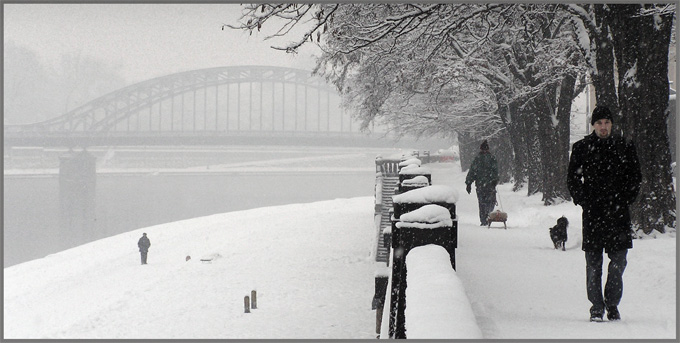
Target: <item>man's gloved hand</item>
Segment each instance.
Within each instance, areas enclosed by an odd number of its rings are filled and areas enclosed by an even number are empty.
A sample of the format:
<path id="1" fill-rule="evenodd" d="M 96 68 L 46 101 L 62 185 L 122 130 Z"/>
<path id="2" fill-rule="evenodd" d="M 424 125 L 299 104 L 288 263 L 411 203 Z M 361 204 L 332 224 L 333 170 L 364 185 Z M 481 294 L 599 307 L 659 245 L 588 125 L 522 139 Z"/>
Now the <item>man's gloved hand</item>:
<path id="1" fill-rule="evenodd" d="M 471 184 L 467 184 L 466 189 L 467 193 L 470 194 L 471 192 Z"/>

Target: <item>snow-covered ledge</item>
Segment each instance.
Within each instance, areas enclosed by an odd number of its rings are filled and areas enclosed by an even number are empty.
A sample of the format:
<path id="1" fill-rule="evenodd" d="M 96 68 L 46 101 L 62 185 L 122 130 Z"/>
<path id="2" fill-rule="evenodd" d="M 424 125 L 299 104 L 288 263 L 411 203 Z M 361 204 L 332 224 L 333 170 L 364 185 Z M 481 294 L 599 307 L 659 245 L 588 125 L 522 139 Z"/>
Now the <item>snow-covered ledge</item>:
<path id="1" fill-rule="evenodd" d="M 399 228 L 406 228 L 429 229 L 448 227 L 452 227 L 452 222 L 450 212 L 445 208 L 441 206 L 433 204 L 427 204 L 413 211 L 404 214 L 400 217 L 400 221 L 395 224 Z"/>
<path id="2" fill-rule="evenodd" d="M 414 164 L 414 165 L 421 166 L 422 164 L 421 160 L 420 160 L 416 158 L 409 158 L 399 163 L 399 167 L 403 167 Z"/>
<path id="3" fill-rule="evenodd" d="M 438 245 L 431 244 L 414 248 L 406 255 L 407 277 L 405 319 L 406 333 L 407 339 L 474 339 L 483 338 L 462 283 L 451 266 L 449 254 L 444 248 Z"/>
<path id="4" fill-rule="evenodd" d="M 394 196 L 393 197 L 393 203 L 456 203 L 459 197 L 458 192 L 452 187 L 444 185 L 432 185 L 417 189 L 416 189 Z"/>
<path id="5" fill-rule="evenodd" d="M 432 171 L 428 168 L 419 166 L 415 164 L 411 164 L 404 167 L 399 171 L 399 175 L 430 175 Z"/>
<path id="6" fill-rule="evenodd" d="M 405 186 L 418 186 L 422 187 L 427 186 L 429 185 L 429 181 L 426 176 L 420 175 L 414 177 L 413 178 L 404 180 L 401 184 Z"/>

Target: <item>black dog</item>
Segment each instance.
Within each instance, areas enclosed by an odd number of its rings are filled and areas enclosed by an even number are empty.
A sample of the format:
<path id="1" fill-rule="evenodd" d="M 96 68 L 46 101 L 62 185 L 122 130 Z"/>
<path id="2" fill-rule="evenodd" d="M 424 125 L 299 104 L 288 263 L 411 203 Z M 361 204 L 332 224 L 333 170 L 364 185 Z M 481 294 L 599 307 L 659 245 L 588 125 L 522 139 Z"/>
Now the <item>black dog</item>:
<path id="1" fill-rule="evenodd" d="M 564 252 L 565 250 L 565 244 L 567 240 L 567 229 L 569 224 L 566 217 L 563 216 L 557 220 L 557 225 L 549 229 L 550 231 L 550 236 L 554 244 L 556 250 L 561 247 Z"/>

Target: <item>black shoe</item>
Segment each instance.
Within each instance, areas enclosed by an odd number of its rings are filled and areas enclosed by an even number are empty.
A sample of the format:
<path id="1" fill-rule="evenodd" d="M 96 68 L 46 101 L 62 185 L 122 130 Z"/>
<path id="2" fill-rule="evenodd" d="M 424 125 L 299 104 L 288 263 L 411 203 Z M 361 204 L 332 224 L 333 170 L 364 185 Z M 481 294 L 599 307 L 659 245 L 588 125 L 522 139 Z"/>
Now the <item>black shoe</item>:
<path id="1" fill-rule="evenodd" d="M 595 310 L 596 311 L 591 310 L 590 319 L 591 322 L 602 322 L 604 314 L 603 311 L 599 311 Z"/>
<path id="2" fill-rule="evenodd" d="M 621 320 L 621 317 L 617 307 L 607 308 L 607 316 L 608 320 L 613 321 Z"/>
<path id="3" fill-rule="evenodd" d="M 591 314 L 590 319 L 591 322 L 603 322 L 603 314 Z"/>

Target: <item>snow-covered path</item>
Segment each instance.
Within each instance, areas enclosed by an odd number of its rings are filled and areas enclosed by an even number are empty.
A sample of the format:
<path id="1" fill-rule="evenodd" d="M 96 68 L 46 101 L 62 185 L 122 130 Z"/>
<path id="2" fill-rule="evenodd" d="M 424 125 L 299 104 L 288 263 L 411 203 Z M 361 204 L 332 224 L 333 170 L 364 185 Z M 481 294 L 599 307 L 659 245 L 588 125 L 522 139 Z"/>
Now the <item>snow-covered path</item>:
<path id="1" fill-rule="evenodd" d="M 370 339 L 375 337 L 375 312 L 371 310 L 375 270 L 385 264 L 373 262 L 373 196 L 232 212 L 140 229 L 4 269 L 4 338 L 92 338 L 233 339 L 252 338 L 307 339 Z M 584 276 L 585 263 L 580 246 L 580 209 L 571 203 L 542 207 L 539 195 L 528 197 L 522 192 L 512 193 L 508 184 L 499 187 L 504 210 L 510 214 L 507 231 L 498 222 L 490 229 L 478 226 L 476 198 L 464 192 L 464 175 L 455 164 L 431 164 L 433 183 L 453 186 L 461 194 L 457 210 L 459 217 L 459 247 L 457 251 L 457 273 L 464 285 L 484 338 L 523 339 L 629 339 L 676 338 L 676 234 L 661 235 L 658 239 L 635 240 L 624 277 L 625 289 L 621 307 L 622 322 L 589 323 Z M 568 251 L 553 251 L 547 229 L 563 214 L 570 219 Z M 135 241 L 146 231 L 152 242 L 148 265 L 141 267 Z M 243 310 L 243 298 L 253 290 L 258 291 L 258 308 L 247 315 Z M 213 254 L 221 255 L 211 263 L 200 263 L 200 257 Z"/>
<path id="2" fill-rule="evenodd" d="M 613 323 L 589 323 L 589 304 L 586 296 L 585 283 L 585 259 L 581 247 L 581 210 L 570 202 L 548 207 L 542 206 L 541 195 L 527 197 L 525 191 L 513 193 L 510 184 L 498 186 L 504 211 L 509 213 L 508 229 L 504 231 L 502 223 L 493 223 L 490 229 L 479 227 L 475 192 L 469 195 L 464 191 L 464 174 L 446 172 L 445 168 L 436 165 L 433 169 L 433 182 L 451 185 L 460 191 L 461 198 L 456 208 L 459 214 L 459 243 L 457 251 L 457 273 L 463 282 L 485 338 L 532 339 L 675 338 L 676 324 L 676 236 L 659 239 L 636 240 L 628 255 L 628 266 L 624 275 L 624 296 L 619 307 L 624 320 Z M 554 250 L 547 230 L 564 214 L 570 221 L 567 251 Z M 605 276 L 607 260 L 605 256 Z"/>

